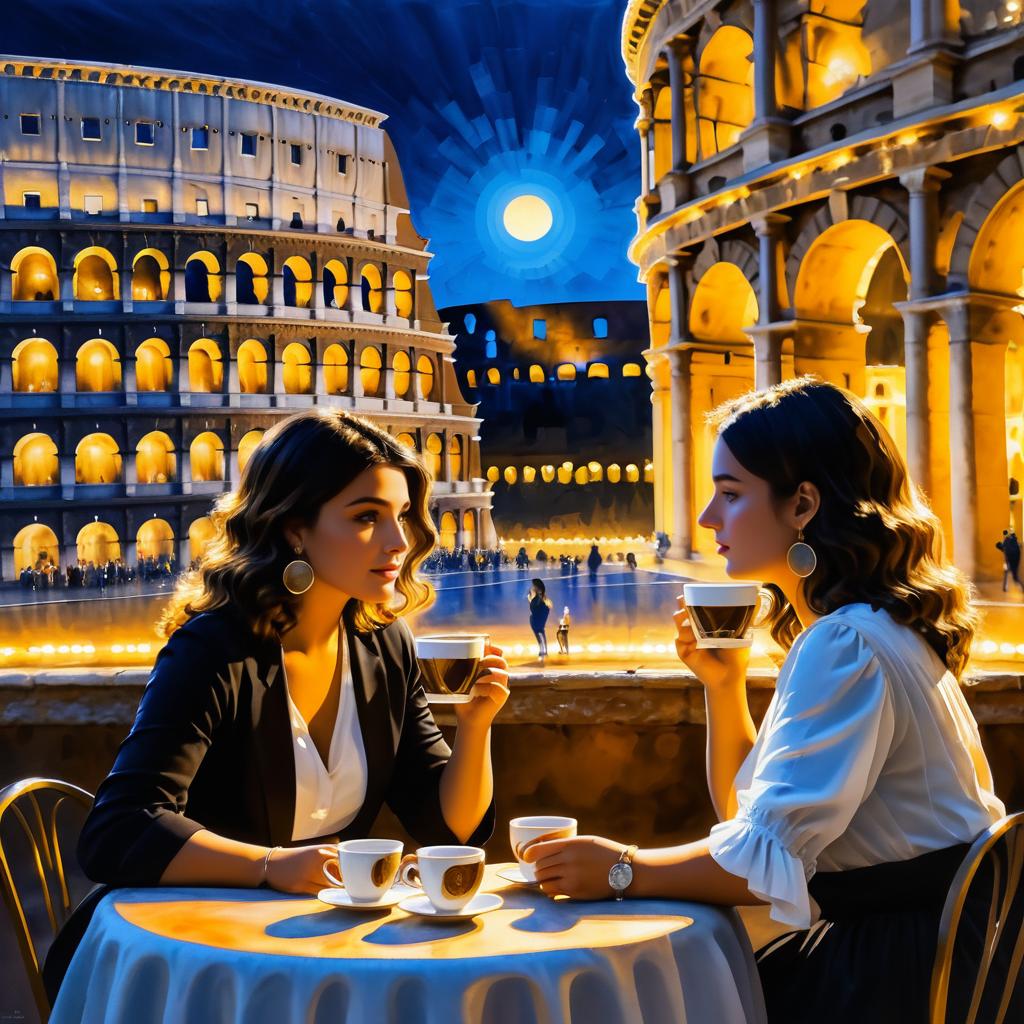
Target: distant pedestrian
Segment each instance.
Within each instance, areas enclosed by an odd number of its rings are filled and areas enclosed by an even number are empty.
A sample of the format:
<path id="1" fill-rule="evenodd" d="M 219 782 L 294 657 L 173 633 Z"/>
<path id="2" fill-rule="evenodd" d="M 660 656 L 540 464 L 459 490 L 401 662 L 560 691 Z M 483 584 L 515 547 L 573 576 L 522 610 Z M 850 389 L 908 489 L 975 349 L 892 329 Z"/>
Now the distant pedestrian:
<path id="1" fill-rule="evenodd" d="M 560 653 L 567 655 L 570 653 L 569 648 L 569 631 L 571 623 L 570 611 L 568 606 L 564 606 L 563 611 L 556 634 L 556 638 L 559 646 Z"/>
<path id="2" fill-rule="evenodd" d="M 545 630 L 552 603 L 546 596 L 546 588 L 542 579 L 535 578 L 531 580 L 532 586 L 527 596 L 529 603 L 529 617 L 530 627 L 538 642 L 538 656 L 542 665 L 548 653 Z"/>
<path id="3" fill-rule="evenodd" d="M 628 565 L 631 570 L 635 570 L 637 567 L 637 561 L 634 553 L 630 551 L 626 556 L 626 561 Z"/>
<path id="4" fill-rule="evenodd" d="M 589 573 L 592 579 L 596 577 L 599 568 L 603 561 L 603 559 L 596 544 L 592 544 L 587 562 Z"/>
<path id="5" fill-rule="evenodd" d="M 1003 532 L 1003 540 L 996 543 L 996 548 L 1002 551 L 1004 560 L 1003 591 L 1007 592 L 1010 577 L 1024 590 L 1024 585 L 1019 576 L 1019 572 L 1021 557 L 1021 549 L 1019 541 L 1012 528 Z"/>

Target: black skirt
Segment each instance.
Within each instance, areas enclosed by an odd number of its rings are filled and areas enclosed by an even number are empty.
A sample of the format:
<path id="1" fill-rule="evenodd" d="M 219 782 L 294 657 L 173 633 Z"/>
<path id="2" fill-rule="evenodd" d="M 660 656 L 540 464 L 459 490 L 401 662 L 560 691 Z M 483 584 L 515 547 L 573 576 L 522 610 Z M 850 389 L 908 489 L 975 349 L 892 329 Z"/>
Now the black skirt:
<path id="1" fill-rule="evenodd" d="M 807 886 L 821 910 L 821 920 L 809 930 L 793 932 L 775 939 L 756 954 L 770 1024 L 865 1024 L 927 1024 L 930 984 L 937 946 L 938 928 L 947 893 L 970 845 L 963 844 L 902 861 L 837 872 L 818 872 Z M 988 902 L 974 897 L 975 891 L 991 891 L 985 885 L 973 885 L 961 927 L 976 937 L 983 935 Z"/>

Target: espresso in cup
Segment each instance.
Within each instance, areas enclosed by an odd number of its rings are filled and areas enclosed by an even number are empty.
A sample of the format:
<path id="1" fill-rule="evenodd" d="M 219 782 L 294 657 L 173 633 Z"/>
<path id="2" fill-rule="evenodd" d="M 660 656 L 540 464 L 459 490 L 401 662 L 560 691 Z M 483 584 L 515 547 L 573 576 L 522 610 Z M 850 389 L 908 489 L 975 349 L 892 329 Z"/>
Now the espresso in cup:
<path id="1" fill-rule="evenodd" d="M 684 585 L 684 598 L 698 648 L 744 648 L 752 645 L 751 627 L 755 624 L 755 616 L 769 598 L 757 582 L 725 582 L 721 583 L 689 583 Z"/>
<path id="2" fill-rule="evenodd" d="M 429 702 L 453 704 L 469 702 L 472 698 L 470 691 L 477 676 L 479 663 L 484 657 L 489 638 L 487 634 L 445 634 L 430 636 L 416 637 L 416 654 L 421 667 L 424 688 Z"/>
<path id="3" fill-rule="evenodd" d="M 555 816 L 526 816 L 510 820 L 509 826 L 510 844 L 518 862 L 520 872 L 525 880 L 532 882 L 536 881 L 535 864 L 522 860 L 522 853 L 528 843 L 551 839 L 574 838 L 577 834 L 577 820 L 571 817 Z"/>
<path id="4" fill-rule="evenodd" d="M 335 877 L 330 870 L 330 861 L 322 867 L 324 874 L 334 886 L 343 886 L 353 902 L 376 902 L 392 887 L 400 867 L 403 845 L 402 841 L 378 839 L 357 839 L 340 842 L 337 846 L 339 877 Z"/>
<path id="5" fill-rule="evenodd" d="M 416 854 L 407 858 L 401 869 L 401 879 L 403 883 L 422 888 L 432 905 L 440 912 L 458 912 L 477 894 L 483 879 L 485 858 L 483 848 L 453 845 L 424 847 L 417 850 Z"/>

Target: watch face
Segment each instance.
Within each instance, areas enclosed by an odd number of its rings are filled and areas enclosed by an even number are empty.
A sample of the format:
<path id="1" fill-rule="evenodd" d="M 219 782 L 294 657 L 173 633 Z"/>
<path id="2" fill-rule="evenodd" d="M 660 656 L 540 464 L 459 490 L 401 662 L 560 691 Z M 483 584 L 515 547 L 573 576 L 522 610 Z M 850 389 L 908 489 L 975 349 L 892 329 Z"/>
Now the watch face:
<path id="1" fill-rule="evenodd" d="M 632 867 L 628 864 L 622 862 L 618 862 L 610 868 L 609 877 L 609 883 L 611 888 L 618 891 L 623 891 L 631 884 L 633 876 Z"/>

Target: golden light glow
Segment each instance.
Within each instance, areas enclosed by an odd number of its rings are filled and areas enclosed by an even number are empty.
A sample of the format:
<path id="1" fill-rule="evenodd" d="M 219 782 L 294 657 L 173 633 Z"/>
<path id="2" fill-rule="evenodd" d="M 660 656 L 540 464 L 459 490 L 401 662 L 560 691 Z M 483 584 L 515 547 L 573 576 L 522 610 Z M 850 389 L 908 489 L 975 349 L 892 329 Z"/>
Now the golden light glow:
<path id="1" fill-rule="evenodd" d="M 313 373 L 310 352 L 306 346 L 297 342 L 293 342 L 286 347 L 282 355 L 282 371 L 284 387 L 287 394 L 313 394 Z"/>
<path id="2" fill-rule="evenodd" d="M 14 554 L 15 574 L 19 573 L 25 568 L 35 569 L 52 561 L 58 566 L 60 562 L 60 548 L 56 536 L 52 530 L 43 524 L 33 523 L 21 529 L 14 538 Z M 13 649 L 7 647 L 3 652 L 8 656 L 14 653 Z"/>
<path id="3" fill-rule="evenodd" d="M 261 430 L 251 430 L 242 437 L 239 443 L 238 452 L 238 462 L 240 471 L 244 470 L 254 449 L 262 438 L 264 432 Z"/>
<path id="4" fill-rule="evenodd" d="M 121 388 L 121 366 L 118 352 L 111 343 L 103 339 L 92 339 L 81 346 L 77 354 L 76 363 L 76 389 L 81 392 L 111 392 Z"/>
<path id="5" fill-rule="evenodd" d="M 360 355 L 360 377 L 363 394 L 369 397 L 377 397 L 381 388 L 382 378 L 382 364 L 380 351 L 371 345 L 364 347 Z"/>
<path id="6" fill-rule="evenodd" d="M 53 256 L 45 249 L 33 246 L 22 249 L 11 259 L 11 268 L 13 273 L 12 290 L 12 298 L 16 301 L 53 301 L 59 298 L 59 287 L 56 266 Z"/>
<path id="7" fill-rule="evenodd" d="M 190 444 L 190 457 L 191 477 L 194 482 L 224 481 L 225 477 L 224 456 L 224 446 L 222 441 L 214 432 L 206 431 L 198 435 Z"/>
<path id="8" fill-rule="evenodd" d="M 312 295 L 313 284 L 310 263 L 302 257 L 292 256 L 284 261 L 283 270 L 288 272 L 284 276 L 287 283 L 290 275 L 294 288 L 294 301 L 288 304 L 299 308 L 308 308 Z"/>
<path id="9" fill-rule="evenodd" d="M 349 359 L 347 350 L 339 344 L 332 344 L 325 350 L 323 358 L 324 364 L 324 381 L 327 394 L 341 394 L 347 392 L 349 385 Z"/>
<path id="10" fill-rule="evenodd" d="M 1000 129 L 1004 128 L 1010 121 L 1010 115 L 1004 110 L 998 109 L 992 112 L 990 120 L 993 127 Z"/>
<path id="11" fill-rule="evenodd" d="M 223 387 L 223 364 L 219 347 L 212 339 L 202 338 L 196 340 L 190 347 L 188 355 L 189 384 L 191 393 L 211 393 L 220 392 Z"/>
<path id="12" fill-rule="evenodd" d="M 14 348 L 12 355 L 13 388 L 15 392 L 39 393 L 56 391 L 58 380 L 58 357 L 56 349 L 49 341 L 39 338 L 31 338 L 23 341 Z"/>
<path id="13" fill-rule="evenodd" d="M 331 308 L 344 309 L 349 296 L 348 273 L 346 265 L 338 259 L 332 259 L 327 262 L 324 267 L 326 303 Z M 333 278 L 333 286 L 330 285 Z"/>
<path id="14" fill-rule="evenodd" d="M 261 341 L 254 339 L 247 339 L 238 348 L 236 357 L 240 392 L 244 394 L 266 394 L 269 389 L 268 368 L 268 358 L 266 349 Z"/>
<path id="15" fill-rule="evenodd" d="M 168 435 L 161 431 L 154 431 L 145 435 L 139 442 L 136 449 L 136 470 L 138 484 L 163 484 L 173 481 L 176 476 L 176 455 L 173 443 Z"/>
<path id="16" fill-rule="evenodd" d="M 413 284 L 409 274 L 400 270 L 395 272 L 393 279 L 396 312 L 400 317 L 411 318 L 413 310 Z"/>
<path id="17" fill-rule="evenodd" d="M 410 357 L 407 351 L 399 350 L 394 353 L 392 361 L 392 370 L 394 391 L 397 398 L 406 397 L 412 382 L 412 373 Z"/>
<path id="18" fill-rule="evenodd" d="M 541 197 L 531 194 L 524 194 L 513 199 L 507 204 L 503 213 L 503 224 L 507 232 L 519 241 L 530 242 L 536 241 L 547 235 L 553 224 L 553 214 L 549 205 Z"/>
<path id="19" fill-rule="evenodd" d="M 419 397 L 428 401 L 433 400 L 435 377 L 434 364 L 430 357 L 421 354 L 417 360 L 417 369 L 419 393 Z"/>
<path id="20" fill-rule="evenodd" d="M 366 264 L 361 271 L 362 305 L 363 310 L 375 313 L 383 313 L 383 288 L 380 270 L 374 264 Z"/>
<path id="21" fill-rule="evenodd" d="M 214 536 L 216 531 L 211 519 L 206 515 L 195 520 L 190 526 L 188 531 L 190 560 L 196 561 L 202 558 L 207 546 Z"/>
<path id="22" fill-rule="evenodd" d="M 136 390 L 140 392 L 166 392 L 172 389 L 173 369 L 169 347 L 166 342 L 158 338 L 151 338 L 143 342 L 136 351 Z"/>

